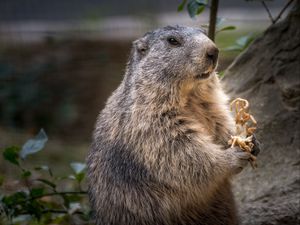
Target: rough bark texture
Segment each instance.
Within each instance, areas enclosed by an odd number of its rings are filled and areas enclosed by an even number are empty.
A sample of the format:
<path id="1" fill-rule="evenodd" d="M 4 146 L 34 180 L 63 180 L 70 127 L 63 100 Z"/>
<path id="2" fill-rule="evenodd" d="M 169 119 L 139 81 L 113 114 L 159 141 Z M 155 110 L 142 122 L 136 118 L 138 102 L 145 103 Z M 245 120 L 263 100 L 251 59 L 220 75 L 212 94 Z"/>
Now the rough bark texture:
<path id="1" fill-rule="evenodd" d="M 255 171 L 248 167 L 235 181 L 235 191 L 241 217 L 242 224 L 253 225 L 277 225 L 281 224 L 290 225 L 300 224 L 300 152 L 299 148 L 300 142 L 299 128 L 300 124 L 299 116 L 300 96 L 300 13 L 299 0 L 293 9 L 285 20 L 272 26 L 259 38 L 252 44 L 246 52 L 236 59 L 226 72 L 224 80 L 226 88 L 232 98 L 241 97 L 249 100 L 252 113 L 258 121 L 257 135 L 263 146 L 257 161 L 259 166 Z"/>

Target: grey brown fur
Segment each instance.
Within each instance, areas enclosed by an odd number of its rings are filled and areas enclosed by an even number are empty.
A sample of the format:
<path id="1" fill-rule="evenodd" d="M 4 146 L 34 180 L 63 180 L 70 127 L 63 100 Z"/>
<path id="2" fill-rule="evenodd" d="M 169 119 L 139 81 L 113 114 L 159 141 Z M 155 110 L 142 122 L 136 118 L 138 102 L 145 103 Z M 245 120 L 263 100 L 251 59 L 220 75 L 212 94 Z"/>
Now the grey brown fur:
<path id="1" fill-rule="evenodd" d="M 236 212 L 229 179 L 246 165 L 249 154 L 234 148 L 228 148 L 227 143 L 233 130 L 233 121 L 227 109 L 227 100 L 214 70 L 216 66 L 217 50 L 215 46 L 200 29 L 176 26 L 162 28 L 149 33 L 134 42 L 124 79 L 117 89 L 108 100 L 106 106 L 98 117 L 92 146 L 87 159 L 90 197 L 97 225 L 237 225 Z M 174 38 L 178 43 L 172 43 L 170 38 Z"/>

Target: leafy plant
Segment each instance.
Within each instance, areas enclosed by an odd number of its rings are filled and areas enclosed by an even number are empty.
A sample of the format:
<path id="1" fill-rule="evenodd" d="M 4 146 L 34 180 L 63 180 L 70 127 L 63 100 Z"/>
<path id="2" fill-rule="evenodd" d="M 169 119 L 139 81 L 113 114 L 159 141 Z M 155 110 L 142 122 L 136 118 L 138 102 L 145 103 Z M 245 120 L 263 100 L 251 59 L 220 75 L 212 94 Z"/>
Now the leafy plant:
<path id="1" fill-rule="evenodd" d="M 186 4 L 187 6 L 187 10 L 191 18 L 195 18 L 195 16 L 201 14 L 204 10 L 208 3 L 208 1 L 206 0 L 192 0 L 186 1 L 188 0 L 183 0 L 181 4 L 179 5 L 177 9 L 178 11 L 182 11 L 184 8 Z"/>
<path id="2" fill-rule="evenodd" d="M 24 162 L 31 155 L 40 152 L 44 147 L 48 138 L 43 128 L 34 138 L 27 141 L 22 147 L 14 146 L 5 148 L 2 154 L 4 159 L 12 165 L 19 169 L 19 178 L 16 183 L 19 183 L 14 191 L 4 189 L 4 187 L 7 181 L 3 175 L 0 176 L 0 186 L 1 190 L 0 199 L 0 224 L 21 225 L 25 224 L 28 225 L 65 224 L 92 224 L 87 198 L 87 192 L 83 190 L 86 167 L 85 163 L 76 162 L 72 162 L 70 166 L 73 172 L 63 177 L 59 177 L 55 176 L 51 168 L 46 165 L 40 165 L 30 168 L 24 167 Z"/>
<path id="3" fill-rule="evenodd" d="M 253 34 L 250 34 L 243 36 L 239 38 L 235 41 L 234 45 L 227 47 L 221 50 L 228 51 L 244 51 L 250 44 L 254 39 L 254 38 Z"/>
<path id="4" fill-rule="evenodd" d="M 225 18 L 217 18 L 218 1 L 210 1 L 210 6 L 209 5 L 209 1 L 207 0 L 183 0 L 181 4 L 178 6 L 177 11 L 183 11 L 184 7 L 186 6 L 188 13 L 191 18 L 195 18 L 196 16 L 200 14 L 204 11 L 206 7 L 210 8 L 210 21 L 208 25 L 205 24 L 200 26 L 205 27 L 209 28 L 208 29 L 208 35 L 213 41 L 216 34 L 223 31 L 233 30 L 237 27 L 231 25 L 223 26 L 222 25 L 225 20 Z"/>
<path id="5" fill-rule="evenodd" d="M 218 33 L 224 31 L 231 30 L 235 30 L 236 28 L 235 26 L 231 25 L 223 26 L 223 25 L 226 20 L 226 19 L 222 17 L 218 17 L 217 19 L 216 26 L 216 33 Z"/>
<path id="6" fill-rule="evenodd" d="M 273 16 L 269 8 L 266 3 L 268 1 L 274 1 L 272 0 L 245 0 L 249 2 L 253 1 L 260 2 L 266 11 L 272 24 L 273 24 L 277 23 L 283 14 L 287 9 L 294 1 L 295 0 L 292 0 L 286 1 L 284 6 L 280 11 L 276 17 Z"/>

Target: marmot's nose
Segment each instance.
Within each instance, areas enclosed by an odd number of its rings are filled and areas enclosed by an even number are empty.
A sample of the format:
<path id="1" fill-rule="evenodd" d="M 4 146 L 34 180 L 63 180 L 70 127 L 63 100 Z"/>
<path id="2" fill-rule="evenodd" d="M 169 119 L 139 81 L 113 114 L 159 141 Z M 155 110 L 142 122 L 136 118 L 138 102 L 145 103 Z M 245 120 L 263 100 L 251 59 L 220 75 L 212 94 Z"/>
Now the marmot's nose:
<path id="1" fill-rule="evenodd" d="M 213 64 L 214 62 L 215 64 L 218 58 L 218 55 L 219 51 L 217 47 L 213 46 L 212 46 L 208 48 L 207 51 L 207 55 L 208 59 L 212 60 Z"/>

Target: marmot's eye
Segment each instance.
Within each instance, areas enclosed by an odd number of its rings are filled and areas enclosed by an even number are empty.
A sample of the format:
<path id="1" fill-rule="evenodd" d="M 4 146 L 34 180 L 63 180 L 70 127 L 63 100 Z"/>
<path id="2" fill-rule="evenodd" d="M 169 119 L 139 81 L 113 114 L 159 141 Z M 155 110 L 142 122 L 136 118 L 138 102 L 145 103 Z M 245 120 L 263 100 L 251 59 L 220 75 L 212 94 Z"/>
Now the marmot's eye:
<path id="1" fill-rule="evenodd" d="M 170 44 L 176 46 L 180 45 L 180 44 L 175 38 L 171 37 L 170 36 L 167 40 Z"/>

